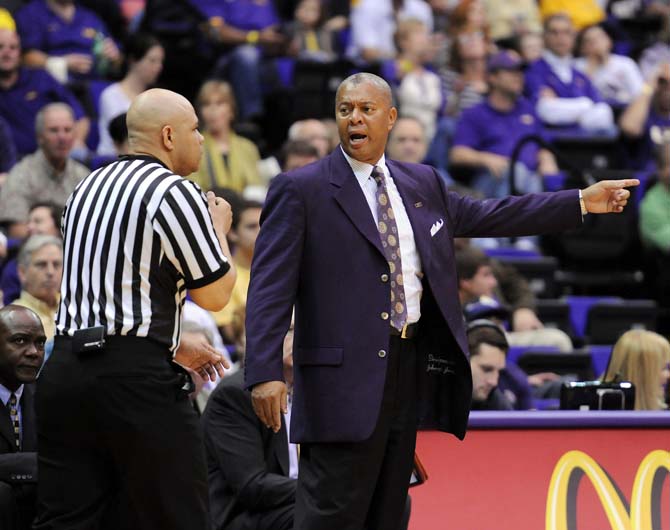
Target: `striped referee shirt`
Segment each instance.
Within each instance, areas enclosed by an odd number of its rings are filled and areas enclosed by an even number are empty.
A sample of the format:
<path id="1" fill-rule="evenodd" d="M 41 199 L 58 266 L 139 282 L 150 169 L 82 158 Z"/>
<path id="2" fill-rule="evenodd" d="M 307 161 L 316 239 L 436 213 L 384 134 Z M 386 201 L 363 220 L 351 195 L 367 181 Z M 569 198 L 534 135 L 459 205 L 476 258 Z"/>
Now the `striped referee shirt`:
<path id="1" fill-rule="evenodd" d="M 93 172 L 78 185 L 68 200 L 63 217 L 64 257 L 60 304 L 56 319 L 56 335 L 72 335 L 76 330 L 96 326 L 105 326 L 107 334 L 146 337 L 168 346 L 173 352 L 179 344 L 181 313 L 187 289 L 202 287 L 218 279 L 230 269 L 214 230 L 206 199 L 197 185 L 173 173 L 154 157 L 133 155 L 124 157 Z"/>

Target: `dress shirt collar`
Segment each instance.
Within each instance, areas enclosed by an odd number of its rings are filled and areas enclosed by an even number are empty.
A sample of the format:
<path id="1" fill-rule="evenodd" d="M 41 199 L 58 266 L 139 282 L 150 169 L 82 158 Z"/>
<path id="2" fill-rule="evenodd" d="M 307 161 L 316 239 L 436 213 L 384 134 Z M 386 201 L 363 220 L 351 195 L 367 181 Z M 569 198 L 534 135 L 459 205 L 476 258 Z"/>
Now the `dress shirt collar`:
<path id="1" fill-rule="evenodd" d="M 370 164 L 356 160 L 348 155 L 340 145 L 343 155 L 350 166 L 361 186 L 365 186 L 367 182 L 371 177 L 372 170 L 375 166 L 379 166 L 383 171 L 386 178 L 388 178 L 389 174 L 385 162 L 385 157 L 384 153 L 375 165 Z"/>
<path id="2" fill-rule="evenodd" d="M 564 57 L 560 57 L 548 50 L 543 51 L 543 58 L 563 83 L 570 83 L 572 80 L 573 58 L 570 54 Z"/>
<path id="3" fill-rule="evenodd" d="M 4 386 L 5 385 L 0 384 L 0 400 L 6 408 L 12 393 L 9 389 Z M 20 402 L 22 394 L 24 387 L 23 383 L 14 393 L 17 398 L 17 402 Z"/>
<path id="4" fill-rule="evenodd" d="M 30 304 L 30 308 L 35 308 L 37 313 L 46 314 L 44 315 L 54 314 L 58 310 L 60 295 L 57 296 L 57 300 L 55 304 L 51 306 L 42 300 L 37 298 L 29 293 L 28 291 L 22 290 L 20 294 L 20 298 L 26 300 Z"/>

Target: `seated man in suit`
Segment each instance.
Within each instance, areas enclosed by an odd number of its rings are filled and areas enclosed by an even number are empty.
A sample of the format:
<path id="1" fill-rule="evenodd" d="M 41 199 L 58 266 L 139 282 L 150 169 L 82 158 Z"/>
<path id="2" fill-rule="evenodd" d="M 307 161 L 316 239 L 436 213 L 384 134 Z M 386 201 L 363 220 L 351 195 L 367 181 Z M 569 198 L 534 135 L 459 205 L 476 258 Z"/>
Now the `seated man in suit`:
<path id="1" fill-rule="evenodd" d="M 231 376 L 224 378 L 210 396 L 203 418 L 204 437 L 207 456 L 212 527 L 216 530 L 239 530 L 250 528 L 261 530 L 290 530 L 293 526 L 293 516 L 298 469 L 298 447 L 288 442 L 287 426 L 290 422 L 290 408 L 282 423 L 280 430 L 275 434 L 264 426 L 253 411 L 250 395 L 244 388 L 244 376 L 241 370 Z M 290 389 L 293 374 L 292 355 L 293 333 L 291 328 L 284 339 L 284 376 Z"/>
<path id="2" fill-rule="evenodd" d="M 34 383 L 44 358 L 45 333 L 40 318 L 28 308 L 10 305 L 0 309 L 0 516 L 0 528 L 7 530 L 28 530 L 35 515 L 37 467 L 36 438 L 34 412 Z"/>

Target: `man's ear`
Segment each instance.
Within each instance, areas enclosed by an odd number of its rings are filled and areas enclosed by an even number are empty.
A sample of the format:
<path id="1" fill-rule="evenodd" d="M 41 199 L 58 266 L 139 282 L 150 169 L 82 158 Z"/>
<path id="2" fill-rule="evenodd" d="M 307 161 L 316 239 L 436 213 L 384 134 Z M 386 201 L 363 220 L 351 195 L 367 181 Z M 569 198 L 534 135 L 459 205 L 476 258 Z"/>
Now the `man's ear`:
<path id="1" fill-rule="evenodd" d="M 18 275 L 21 285 L 23 286 L 25 282 L 26 276 L 24 267 L 22 265 L 18 265 L 17 270 Z"/>
<path id="2" fill-rule="evenodd" d="M 232 243 L 236 244 L 239 240 L 238 236 L 235 229 L 231 228 L 226 236 L 228 240 Z"/>
<path id="3" fill-rule="evenodd" d="M 397 119 L 398 113 L 397 114 L 397 110 L 394 106 L 389 109 L 389 122 L 388 131 L 390 132 L 394 125 Z"/>
<path id="4" fill-rule="evenodd" d="M 174 131 L 171 125 L 166 125 L 162 128 L 161 133 L 163 145 L 168 151 L 172 151 L 174 148 Z"/>

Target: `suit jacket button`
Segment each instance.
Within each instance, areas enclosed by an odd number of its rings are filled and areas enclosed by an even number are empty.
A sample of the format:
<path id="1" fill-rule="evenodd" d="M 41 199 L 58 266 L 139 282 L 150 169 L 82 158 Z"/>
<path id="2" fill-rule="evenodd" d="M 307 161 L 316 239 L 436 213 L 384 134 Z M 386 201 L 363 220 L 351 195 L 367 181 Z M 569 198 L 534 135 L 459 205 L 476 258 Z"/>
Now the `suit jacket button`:
<path id="1" fill-rule="evenodd" d="M 380 315 L 383 321 L 384 320 L 388 320 L 389 316 L 389 313 L 387 312 L 382 312 Z"/>
<path id="2" fill-rule="evenodd" d="M 386 283 L 387 281 L 388 283 L 389 278 L 388 274 L 384 274 L 386 273 L 382 274 L 380 278 L 382 282 Z"/>
<path id="3" fill-rule="evenodd" d="M 384 350 L 380 350 L 378 353 L 378 355 L 380 358 L 384 358 L 387 354 L 388 353 Z"/>

